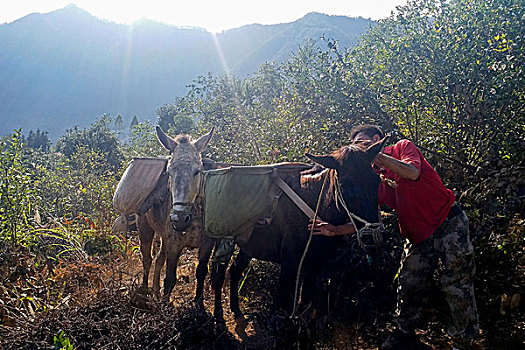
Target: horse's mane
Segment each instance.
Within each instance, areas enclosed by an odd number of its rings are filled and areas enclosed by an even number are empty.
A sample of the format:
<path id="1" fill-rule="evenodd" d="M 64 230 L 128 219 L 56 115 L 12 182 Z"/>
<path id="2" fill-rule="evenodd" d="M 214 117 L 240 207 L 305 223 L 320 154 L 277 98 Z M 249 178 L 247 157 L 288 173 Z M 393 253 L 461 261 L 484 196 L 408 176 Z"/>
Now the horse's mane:
<path id="1" fill-rule="evenodd" d="M 191 142 L 191 136 L 189 135 L 177 135 L 174 140 L 179 144 L 182 144 Z"/>
<path id="2" fill-rule="evenodd" d="M 357 145 L 351 144 L 350 145 L 344 146 L 332 152 L 331 155 L 341 164 L 342 164 L 344 160 L 348 159 L 349 155 L 352 153 L 363 153 L 363 149 Z"/>
<path id="3" fill-rule="evenodd" d="M 300 179 L 301 187 L 307 187 L 308 183 L 317 182 L 323 179 L 325 174 L 331 170 L 324 167 L 320 165 L 316 165 L 311 168 L 307 170 L 301 172 L 301 177 Z"/>

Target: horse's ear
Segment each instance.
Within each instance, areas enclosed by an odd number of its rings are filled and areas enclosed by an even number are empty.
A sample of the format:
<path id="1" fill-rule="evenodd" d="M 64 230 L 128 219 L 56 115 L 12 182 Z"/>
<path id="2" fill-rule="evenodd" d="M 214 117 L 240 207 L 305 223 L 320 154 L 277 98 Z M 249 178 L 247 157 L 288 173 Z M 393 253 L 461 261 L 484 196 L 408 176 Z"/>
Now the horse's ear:
<path id="1" fill-rule="evenodd" d="M 194 145 L 198 152 L 200 152 L 204 151 L 212 136 L 213 136 L 214 130 L 214 126 L 209 133 L 205 135 L 202 136 L 194 142 Z"/>
<path id="2" fill-rule="evenodd" d="M 163 130 L 158 126 L 156 126 L 156 131 L 157 137 L 160 143 L 167 149 L 171 152 L 176 148 L 177 144 L 174 139 L 173 139 L 165 134 Z"/>
<path id="3" fill-rule="evenodd" d="M 312 155 L 307 153 L 304 155 L 317 164 L 319 164 L 325 167 L 326 168 L 336 169 L 339 165 L 338 161 L 331 155 Z"/>
<path id="4" fill-rule="evenodd" d="M 384 146 L 385 143 L 389 137 L 389 134 L 382 139 L 371 145 L 366 149 L 367 158 L 372 162 L 373 161 Z"/>

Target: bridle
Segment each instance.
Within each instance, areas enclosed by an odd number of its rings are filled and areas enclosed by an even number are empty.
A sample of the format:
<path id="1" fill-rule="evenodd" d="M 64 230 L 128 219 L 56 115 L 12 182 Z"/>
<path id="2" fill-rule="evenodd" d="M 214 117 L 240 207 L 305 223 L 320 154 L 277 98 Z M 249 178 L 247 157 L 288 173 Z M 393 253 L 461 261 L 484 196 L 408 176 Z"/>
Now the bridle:
<path id="1" fill-rule="evenodd" d="M 181 210 L 177 210 L 176 207 L 179 206 L 180 206 L 192 209 L 191 210 L 192 214 L 196 214 L 196 212 L 197 200 L 194 202 L 176 202 L 172 203 L 171 207 L 172 211 L 177 212 L 182 212 Z"/>
<path id="2" fill-rule="evenodd" d="M 171 203 L 171 213 L 183 213 L 187 214 L 189 212 L 191 213 L 191 217 L 190 221 L 194 219 L 202 216 L 202 207 L 199 199 L 202 198 L 202 189 L 204 181 L 204 175 L 201 171 L 197 196 L 193 202 L 185 202 L 179 201 Z M 176 166 L 181 163 L 188 163 L 189 161 L 185 159 L 180 159 L 176 161 L 168 164 L 166 171 L 168 175 L 168 179 L 171 181 L 171 176 L 168 170 L 169 166 Z M 179 210 L 180 207 L 189 208 L 189 211 Z M 169 190 L 171 193 L 171 185 Z"/>

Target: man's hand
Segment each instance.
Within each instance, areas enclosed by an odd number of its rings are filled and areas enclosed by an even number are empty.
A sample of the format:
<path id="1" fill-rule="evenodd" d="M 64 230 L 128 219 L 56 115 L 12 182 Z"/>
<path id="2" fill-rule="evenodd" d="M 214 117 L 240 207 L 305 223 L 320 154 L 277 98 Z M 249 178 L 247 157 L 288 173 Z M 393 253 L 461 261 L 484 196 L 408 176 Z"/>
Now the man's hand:
<path id="1" fill-rule="evenodd" d="M 374 159 L 373 163 L 380 168 L 384 168 L 385 166 L 385 165 L 382 160 L 384 155 L 382 152 L 379 152 L 375 159 Z"/>
<path id="2" fill-rule="evenodd" d="M 355 233 L 355 227 L 350 223 L 342 225 L 333 225 L 329 223 L 319 220 L 315 220 L 315 225 L 311 219 L 309 226 L 308 224 L 308 229 L 311 230 L 313 225 L 313 235 L 333 236 L 346 235 Z"/>
<path id="3" fill-rule="evenodd" d="M 310 220 L 310 225 L 309 223 L 308 228 L 311 232 L 313 225 L 313 233 L 314 235 L 335 236 L 335 226 L 326 222 L 318 220 L 315 221 L 315 225 L 312 220 Z"/>

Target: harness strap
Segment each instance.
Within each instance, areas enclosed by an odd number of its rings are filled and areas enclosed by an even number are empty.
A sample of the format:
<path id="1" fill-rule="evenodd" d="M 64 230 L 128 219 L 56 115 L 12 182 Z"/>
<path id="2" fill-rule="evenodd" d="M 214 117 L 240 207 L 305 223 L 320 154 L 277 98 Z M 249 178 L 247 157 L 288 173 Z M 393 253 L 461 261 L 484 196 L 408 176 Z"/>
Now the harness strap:
<path id="1" fill-rule="evenodd" d="M 273 180 L 283 191 L 297 206 L 309 219 L 313 220 L 315 216 L 315 212 L 311 209 L 297 193 L 285 183 L 279 175 L 274 172 L 272 175 Z"/>
<path id="2" fill-rule="evenodd" d="M 164 202 L 169 194 L 169 189 L 167 188 L 168 178 L 168 173 L 164 171 L 160 176 L 157 182 L 155 187 L 146 198 L 140 206 L 137 211 L 137 215 L 142 215 L 146 213 L 155 203 L 160 203 Z"/>

